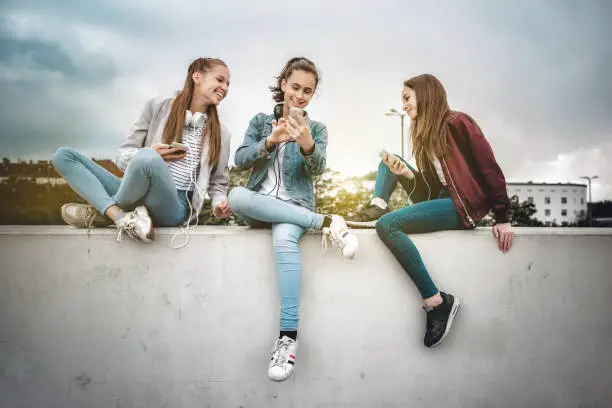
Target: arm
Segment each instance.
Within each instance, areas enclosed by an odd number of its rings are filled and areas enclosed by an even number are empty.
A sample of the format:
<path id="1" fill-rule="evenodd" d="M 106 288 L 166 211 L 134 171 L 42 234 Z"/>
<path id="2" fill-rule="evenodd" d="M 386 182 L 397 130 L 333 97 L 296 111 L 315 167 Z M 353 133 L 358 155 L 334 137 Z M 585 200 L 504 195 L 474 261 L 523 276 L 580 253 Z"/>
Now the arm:
<path id="1" fill-rule="evenodd" d="M 326 166 L 326 149 L 328 141 L 328 134 L 326 126 L 319 122 L 313 122 L 312 135 L 314 142 L 314 149 L 308 154 L 300 147 L 300 152 L 303 157 L 307 169 L 313 177 L 324 173 Z"/>
<path id="2" fill-rule="evenodd" d="M 133 125 L 128 135 L 119 148 L 116 160 L 116 165 L 121 171 L 125 171 L 130 161 L 134 155 L 144 144 L 153 115 L 153 107 L 154 99 L 150 99 L 146 104 L 139 118 Z"/>
<path id="3" fill-rule="evenodd" d="M 478 125 L 470 118 L 466 115 L 462 115 L 456 121 L 455 126 L 468 143 L 472 154 L 472 161 L 486 186 L 486 192 L 497 224 L 509 223 L 509 217 L 508 212 L 510 205 L 505 178 L 503 173 L 495 158 L 493 151 Z"/>
<path id="4" fill-rule="evenodd" d="M 225 127 L 221 126 L 221 135 L 222 141 L 221 150 L 218 162 L 210 176 L 208 188 L 207 192 L 211 199 L 211 208 L 214 210 L 218 205 L 227 200 L 227 193 L 229 185 L 229 171 L 228 167 L 231 139 L 231 135 Z"/>
<path id="5" fill-rule="evenodd" d="M 239 169 L 247 169 L 253 166 L 257 160 L 267 159 L 269 153 L 265 146 L 266 139 L 261 137 L 263 123 L 262 123 L 264 114 L 259 113 L 252 118 L 246 131 L 242 145 L 237 150 L 235 154 L 234 161 L 236 165 Z"/>

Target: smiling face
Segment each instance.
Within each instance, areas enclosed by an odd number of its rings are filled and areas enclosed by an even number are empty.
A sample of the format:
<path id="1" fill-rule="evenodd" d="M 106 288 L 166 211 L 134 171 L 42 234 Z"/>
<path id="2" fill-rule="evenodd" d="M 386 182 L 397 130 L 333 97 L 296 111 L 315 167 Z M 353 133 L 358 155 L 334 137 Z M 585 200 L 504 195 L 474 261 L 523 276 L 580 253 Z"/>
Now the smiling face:
<path id="1" fill-rule="evenodd" d="M 313 73 L 302 70 L 294 70 L 288 78 L 281 81 L 281 88 L 284 93 L 284 98 L 285 106 L 287 109 L 293 106 L 303 109 L 308 105 L 316 89 L 317 81 Z"/>
<path id="2" fill-rule="evenodd" d="M 414 120 L 417 116 L 417 100 L 415 91 L 411 88 L 404 86 L 401 97 L 402 101 L 402 108 L 410 118 Z"/>
<path id="3" fill-rule="evenodd" d="M 209 71 L 205 72 L 201 72 L 197 71 L 193 73 L 192 77 L 194 84 L 194 94 L 201 96 L 205 103 L 217 105 L 227 96 L 230 81 L 230 76 L 229 69 L 224 65 L 215 63 Z"/>

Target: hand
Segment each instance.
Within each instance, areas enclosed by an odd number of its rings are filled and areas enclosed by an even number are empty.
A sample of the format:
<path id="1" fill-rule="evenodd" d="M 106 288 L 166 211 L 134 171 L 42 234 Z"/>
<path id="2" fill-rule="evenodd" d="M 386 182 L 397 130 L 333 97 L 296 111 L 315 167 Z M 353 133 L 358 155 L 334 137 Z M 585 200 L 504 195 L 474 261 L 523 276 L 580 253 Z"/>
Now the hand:
<path id="1" fill-rule="evenodd" d="M 231 216 L 232 213 L 228 200 L 224 200 L 224 201 L 217 205 L 214 210 L 214 215 L 219 218 L 225 219 Z"/>
<path id="2" fill-rule="evenodd" d="M 164 161 L 174 161 L 179 160 L 185 157 L 187 152 L 183 150 L 175 148 L 171 148 L 166 144 L 157 144 L 150 147 L 157 152 L 161 156 Z"/>
<path id="3" fill-rule="evenodd" d="M 282 143 L 290 140 L 290 136 L 287 129 L 287 120 L 284 118 L 280 118 L 279 121 L 273 120 L 272 124 L 273 128 L 272 132 L 266 139 L 265 144 L 266 150 L 269 150 L 273 145 Z"/>
<path id="4" fill-rule="evenodd" d="M 394 155 L 390 154 L 383 158 L 383 162 L 389 169 L 393 174 L 398 175 L 404 176 L 412 179 L 414 176 L 413 172 L 410 169 L 400 158 Z"/>
<path id="5" fill-rule="evenodd" d="M 310 154 L 314 149 L 314 141 L 310 131 L 310 129 L 306 121 L 303 117 L 298 117 L 298 120 L 290 116 L 288 119 L 288 130 L 289 134 L 294 141 L 303 149 L 306 154 Z"/>
<path id="6" fill-rule="evenodd" d="M 507 253 L 510 249 L 512 245 L 514 233 L 511 230 L 511 225 L 508 223 L 503 223 L 501 224 L 497 224 L 492 227 L 492 231 L 495 237 L 499 242 L 499 248 L 502 252 Z"/>

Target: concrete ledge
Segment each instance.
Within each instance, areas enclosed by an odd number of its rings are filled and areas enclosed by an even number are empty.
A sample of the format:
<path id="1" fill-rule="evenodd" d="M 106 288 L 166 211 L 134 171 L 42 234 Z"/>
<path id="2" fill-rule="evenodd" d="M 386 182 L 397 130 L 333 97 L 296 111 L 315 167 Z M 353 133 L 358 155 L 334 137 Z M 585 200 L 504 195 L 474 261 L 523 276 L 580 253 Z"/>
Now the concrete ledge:
<path id="1" fill-rule="evenodd" d="M 418 291 L 372 230 L 357 231 L 361 248 L 355 260 L 343 260 L 331 250 L 321 256 L 319 234 L 309 234 L 302 240 L 303 276 L 300 340 L 295 375 L 282 384 L 267 380 L 267 357 L 278 328 L 278 294 L 269 232 L 238 227 L 199 227 L 191 232 L 191 243 L 179 250 L 170 249 L 170 239 L 177 229 L 159 229 L 155 243 L 147 246 L 127 239 L 115 243 L 113 229 L 78 230 L 66 227 L 0 226 L 0 407 L 249 407 L 405 407 L 422 406 L 475 407 L 612 407 L 612 295 L 612 229 L 518 229 L 513 250 L 505 256 L 497 250 L 489 228 L 419 235 L 412 237 L 439 287 L 459 296 L 464 304 L 451 337 L 433 351 L 422 347 L 424 321 Z"/>

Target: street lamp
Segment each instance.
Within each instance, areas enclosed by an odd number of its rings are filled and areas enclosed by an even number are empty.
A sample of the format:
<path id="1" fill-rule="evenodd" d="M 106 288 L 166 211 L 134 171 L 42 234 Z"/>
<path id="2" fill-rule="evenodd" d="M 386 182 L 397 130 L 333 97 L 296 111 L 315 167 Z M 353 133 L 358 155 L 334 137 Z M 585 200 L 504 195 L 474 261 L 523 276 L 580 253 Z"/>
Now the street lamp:
<path id="1" fill-rule="evenodd" d="M 404 119 L 406 115 L 406 112 L 398 112 L 396 109 L 392 108 L 389 110 L 390 111 L 385 113 L 385 116 L 399 116 L 401 120 L 401 157 L 404 158 Z"/>
<path id="2" fill-rule="evenodd" d="M 587 206 L 587 210 L 589 222 L 589 226 L 592 227 L 592 217 L 591 210 L 592 212 L 591 205 L 592 198 L 591 189 L 591 180 L 599 178 L 597 175 L 593 175 L 595 176 L 581 176 L 580 178 L 588 181 L 588 186 L 589 196 Z"/>

